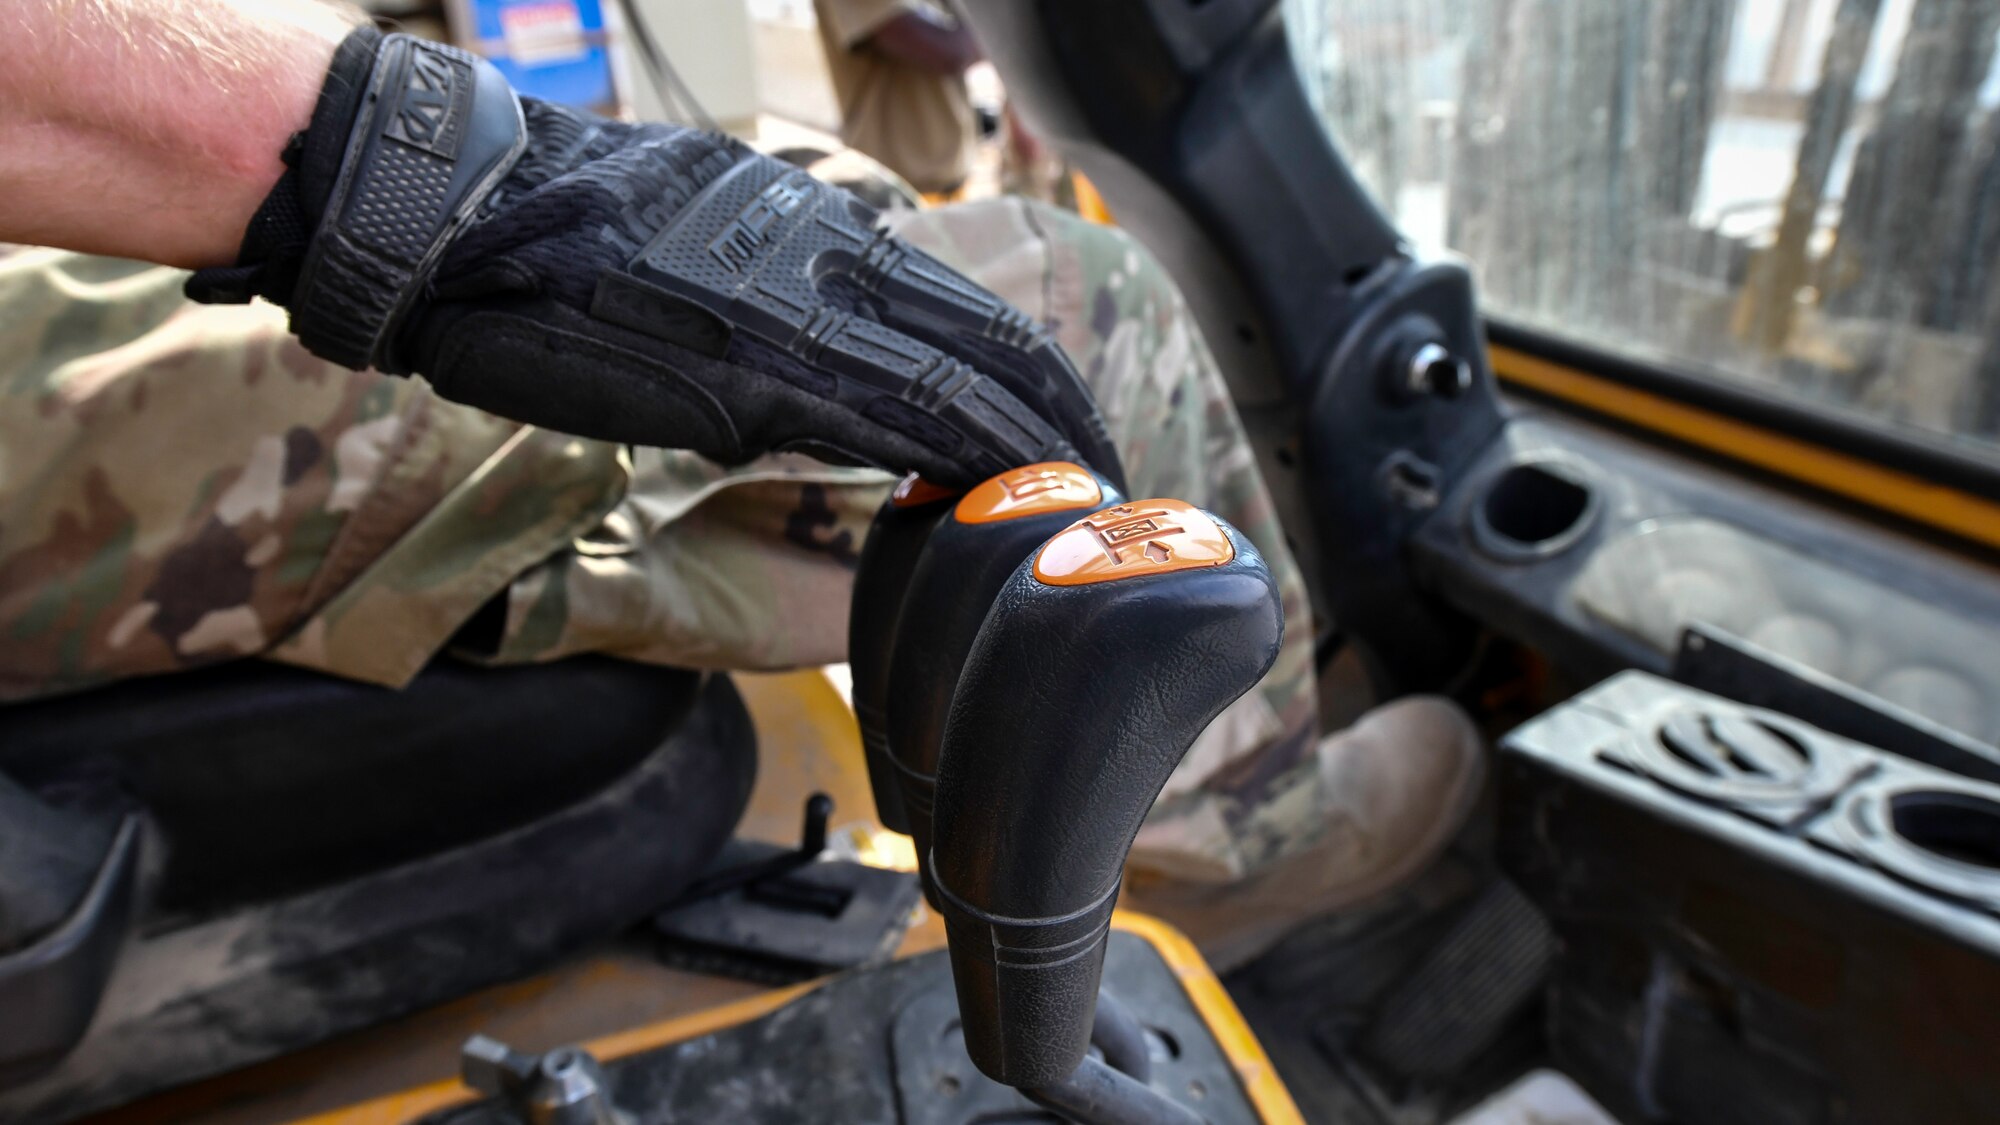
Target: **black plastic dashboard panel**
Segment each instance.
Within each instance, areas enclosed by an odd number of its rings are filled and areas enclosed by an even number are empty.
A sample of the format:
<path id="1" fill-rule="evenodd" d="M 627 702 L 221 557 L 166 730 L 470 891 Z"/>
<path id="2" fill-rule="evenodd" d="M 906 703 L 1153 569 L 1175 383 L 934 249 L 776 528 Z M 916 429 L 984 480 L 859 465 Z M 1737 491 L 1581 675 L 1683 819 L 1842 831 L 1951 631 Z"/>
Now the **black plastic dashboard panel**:
<path id="1" fill-rule="evenodd" d="M 1711 626 L 1697 625 L 1685 629 L 1674 660 L 1672 678 L 1679 683 L 1749 705 L 1798 716 L 1807 716 L 1822 729 L 1967 778 L 2000 784 L 2000 750 L 1938 723 L 1934 719 L 1883 699 L 1808 666 Z"/>
<path id="2" fill-rule="evenodd" d="M 1172 272 L 1216 353 L 1314 593 L 1315 608 L 1353 640 L 1383 688 L 1396 691 L 1445 683 L 1473 651 L 1473 629 L 1409 588 L 1400 552 L 1410 532 L 1502 423 L 1468 277 L 1456 264 L 1416 264 L 1403 240 L 1355 179 L 1306 98 L 1276 0 L 1093 0 L 975 0 L 964 5 L 967 17 L 1033 126 L 1098 185 L 1117 216 Z M 1435 342 L 1463 367 L 1463 379 L 1438 393 L 1405 393 L 1411 346 Z"/>
<path id="3" fill-rule="evenodd" d="M 1685 628 L 1698 623 L 1720 628 L 1985 743 L 2000 737 L 2000 570 L 1604 428 L 1548 413 L 1520 414 L 1416 535 L 1413 558 L 1425 586 L 1496 629 L 1551 655 L 1571 675 L 1587 683 L 1628 667 L 1668 674 Z M 1576 517 L 1589 523 L 1570 534 L 1542 511 L 1511 525 L 1527 540 L 1554 531 L 1561 548 L 1540 553 L 1494 551 L 1480 524 L 1498 482 L 1522 466 L 1551 462 L 1592 493 Z"/>
<path id="4" fill-rule="evenodd" d="M 1509 873 L 1550 917 L 1563 943 L 1547 997 L 1546 1023 L 1556 1063 L 1621 1119 L 1753 1125 L 1894 1121 L 1987 1122 L 2000 1119 L 2000 1073 L 1990 1063 L 2000 1033 L 2000 788 L 1919 766 L 1773 713 L 1744 707 L 1640 673 L 1626 672 L 1519 728 L 1504 740 L 1500 764 L 1501 856 Z"/>

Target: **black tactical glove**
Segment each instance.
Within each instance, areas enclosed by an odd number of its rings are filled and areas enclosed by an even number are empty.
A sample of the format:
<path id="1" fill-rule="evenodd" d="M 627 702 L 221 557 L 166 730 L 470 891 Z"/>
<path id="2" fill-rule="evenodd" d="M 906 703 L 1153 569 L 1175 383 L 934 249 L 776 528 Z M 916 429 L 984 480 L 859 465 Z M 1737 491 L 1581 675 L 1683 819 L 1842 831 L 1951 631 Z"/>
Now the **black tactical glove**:
<path id="1" fill-rule="evenodd" d="M 671 126 L 622 124 L 515 94 L 491 64 L 451 47 L 362 28 L 339 47 L 310 126 L 287 149 L 288 172 L 252 221 L 238 266 L 198 272 L 187 287 L 196 300 L 241 301 L 261 295 L 290 309 L 292 328 L 311 352 L 349 366 L 425 375 L 444 397 L 584 437 L 690 449 L 730 464 L 773 450 L 798 450 L 833 461 L 918 471 L 942 484 L 970 483 L 1023 463 L 1079 458 L 1118 480 L 1120 466 L 1089 393 L 1054 341 L 1023 314 L 928 256 L 875 229 L 875 214 L 850 195 L 721 136 Z"/>

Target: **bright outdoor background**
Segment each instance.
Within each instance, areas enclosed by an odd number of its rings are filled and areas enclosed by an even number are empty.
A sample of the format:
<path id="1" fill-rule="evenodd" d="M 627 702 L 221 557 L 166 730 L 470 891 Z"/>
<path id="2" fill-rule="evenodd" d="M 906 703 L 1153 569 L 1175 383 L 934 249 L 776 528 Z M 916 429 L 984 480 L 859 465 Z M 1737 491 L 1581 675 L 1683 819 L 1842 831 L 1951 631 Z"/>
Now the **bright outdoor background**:
<path id="1" fill-rule="evenodd" d="M 1825 404 L 1982 454 L 2000 453 L 2000 286 L 1992 283 L 2000 236 L 2000 83 L 1994 64 L 2000 0 L 1286 0 L 1288 24 L 1311 95 L 1348 157 L 1422 251 L 1454 250 L 1474 263 L 1486 311 L 1501 319 L 1617 352 Z"/>

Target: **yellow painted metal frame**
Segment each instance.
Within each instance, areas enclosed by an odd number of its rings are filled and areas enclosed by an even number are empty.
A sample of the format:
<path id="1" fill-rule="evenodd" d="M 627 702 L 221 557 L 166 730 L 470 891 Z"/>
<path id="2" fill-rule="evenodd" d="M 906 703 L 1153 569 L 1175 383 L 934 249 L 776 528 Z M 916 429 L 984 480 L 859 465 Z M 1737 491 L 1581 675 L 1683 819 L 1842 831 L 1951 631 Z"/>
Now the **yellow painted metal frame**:
<path id="1" fill-rule="evenodd" d="M 1150 943 L 1170 968 L 1228 1058 L 1263 1125 L 1303 1125 L 1304 1120 L 1267 1055 L 1234 1004 L 1191 942 L 1165 923 L 1146 915 L 1122 911 L 1114 915 L 1113 926 Z M 761 994 L 730 1004 L 596 1038 L 581 1044 L 600 1059 L 611 1060 L 706 1035 L 763 1017 L 815 988 L 818 981 Z M 478 1094 L 451 1078 L 294 1121 L 291 1125 L 402 1125 L 417 1117 L 474 1099 Z"/>
<path id="2" fill-rule="evenodd" d="M 1114 915 L 1113 926 L 1147 940 L 1174 972 L 1189 999 L 1215 1037 L 1244 1086 L 1245 1093 L 1264 1125 L 1302 1125 L 1305 1121 L 1268 1056 L 1216 976 L 1187 937 L 1161 920 L 1134 912 L 1120 911 Z"/>
<path id="3" fill-rule="evenodd" d="M 2000 547 L 2000 504 L 1844 453 L 1559 364 L 1508 347 L 1493 345 L 1488 349 L 1492 367 L 1501 380 L 1697 446 L 1900 517 L 1991 547 Z"/>

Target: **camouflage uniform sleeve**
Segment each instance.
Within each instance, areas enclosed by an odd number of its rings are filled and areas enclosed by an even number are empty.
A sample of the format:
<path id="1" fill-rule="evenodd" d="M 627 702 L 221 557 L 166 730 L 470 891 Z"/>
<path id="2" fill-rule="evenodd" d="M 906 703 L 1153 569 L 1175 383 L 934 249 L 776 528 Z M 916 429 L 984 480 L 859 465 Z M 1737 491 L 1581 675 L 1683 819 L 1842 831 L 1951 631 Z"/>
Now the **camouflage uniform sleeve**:
<path id="1" fill-rule="evenodd" d="M 7 311 L 0 376 L 0 699 L 21 699 L 277 649 L 293 662 L 385 683 L 401 683 L 444 643 L 459 621 L 513 577 L 492 567 L 409 566 L 409 558 L 491 551 L 521 567 L 559 548 L 610 506 L 623 483 L 613 447 L 586 451 L 436 398 L 423 383 L 342 369 L 310 356 L 289 336 L 281 311 L 269 306 L 196 306 L 183 299 L 181 271 L 38 249 L 18 249 L 0 258 L 0 307 Z M 547 502 L 573 509 L 570 519 L 520 519 L 500 483 L 515 475 L 590 463 L 593 481 Z M 453 510 L 484 505 L 498 516 L 473 535 L 433 534 Z M 429 612 L 358 614 L 354 605 L 382 606 L 378 586 Z M 347 621 L 370 624 L 366 644 L 336 626 Z"/>
<path id="2" fill-rule="evenodd" d="M 729 469 L 684 451 L 635 448 L 633 486 L 615 509 L 563 551 L 530 570 L 510 589 L 505 627 L 496 652 L 458 651 L 464 658 L 497 663 L 544 661 L 588 651 L 677 666 L 734 670 L 779 669 L 843 661 L 848 603 L 860 543 L 893 478 L 877 471 L 829 466 L 801 456 L 780 453 Z"/>
<path id="3" fill-rule="evenodd" d="M 272 659 L 391 686 L 406 684 L 488 600 L 509 588 L 521 574 L 599 524 L 625 493 L 631 466 L 624 447 L 523 426 L 454 487 L 438 497 L 401 538 L 386 546 L 360 574 L 267 655 Z M 439 408 L 465 409 L 438 401 Z"/>

